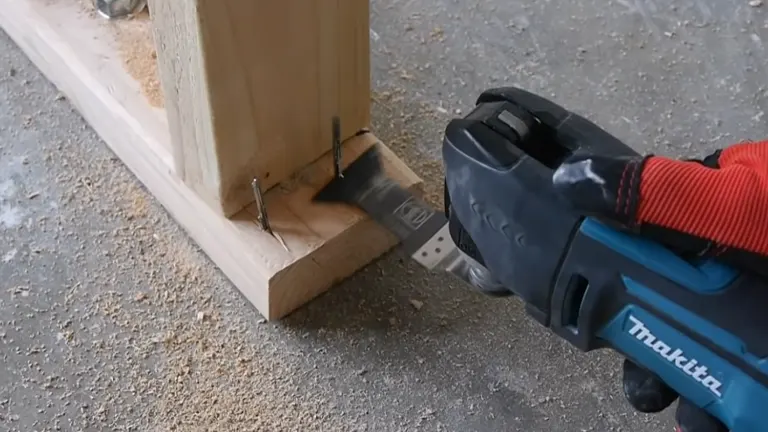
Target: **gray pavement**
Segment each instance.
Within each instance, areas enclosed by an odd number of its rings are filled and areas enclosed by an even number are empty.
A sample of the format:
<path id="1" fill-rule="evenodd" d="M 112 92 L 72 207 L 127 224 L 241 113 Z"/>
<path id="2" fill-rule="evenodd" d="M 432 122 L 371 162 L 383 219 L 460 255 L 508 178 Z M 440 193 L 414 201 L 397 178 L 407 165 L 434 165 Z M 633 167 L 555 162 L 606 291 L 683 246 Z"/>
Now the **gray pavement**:
<path id="1" fill-rule="evenodd" d="M 527 319 L 516 299 L 496 300 L 470 293 L 447 278 L 429 276 L 396 254 L 390 254 L 284 321 L 265 323 L 112 154 L 76 112 L 4 34 L 0 33 L 0 350 L 0 429 L 15 431 L 332 431 L 650 431 L 671 430 L 670 413 L 650 417 L 633 412 L 622 399 L 618 382 L 619 358 L 608 352 L 580 354 Z M 765 123 L 768 27 L 766 7 L 751 7 L 747 0 L 486 1 L 374 1 L 371 13 L 375 95 L 374 131 L 425 177 L 434 196 L 439 192 L 439 147 L 442 129 L 450 116 L 466 111 L 483 88 L 511 83 L 539 92 L 589 117 L 641 151 L 692 157 L 740 140 L 768 137 Z"/>

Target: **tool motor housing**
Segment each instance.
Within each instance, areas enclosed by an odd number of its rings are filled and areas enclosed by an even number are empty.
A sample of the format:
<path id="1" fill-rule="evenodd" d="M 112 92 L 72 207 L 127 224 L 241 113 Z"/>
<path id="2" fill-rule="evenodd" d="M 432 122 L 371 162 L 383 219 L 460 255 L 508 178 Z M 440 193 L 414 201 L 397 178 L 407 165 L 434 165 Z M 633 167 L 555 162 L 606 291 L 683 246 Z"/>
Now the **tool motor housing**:
<path id="1" fill-rule="evenodd" d="M 517 88 L 500 88 L 482 93 L 474 110 L 462 119 L 453 120 L 447 127 L 442 149 L 445 168 L 445 201 L 453 240 L 463 251 L 485 266 L 508 292 L 522 298 L 529 315 L 583 351 L 610 347 L 653 372 L 681 395 L 709 412 L 734 432 L 768 431 L 768 420 L 761 411 L 768 405 L 768 330 L 768 283 L 761 278 L 709 260 L 698 262 L 685 259 L 665 247 L 594 218 L 581 214 L 553 189 L 552 175 L 568 156 L 577 152 L 633 157 L 638 153 L 588 120 L 538 96 Z"/>

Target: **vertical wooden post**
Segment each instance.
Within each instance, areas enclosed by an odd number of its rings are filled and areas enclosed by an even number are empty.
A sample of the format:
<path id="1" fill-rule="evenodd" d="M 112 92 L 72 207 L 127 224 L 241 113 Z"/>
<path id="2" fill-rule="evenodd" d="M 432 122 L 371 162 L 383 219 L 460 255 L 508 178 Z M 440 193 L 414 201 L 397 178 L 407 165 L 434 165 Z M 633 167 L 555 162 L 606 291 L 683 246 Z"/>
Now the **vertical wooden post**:
<path id="1" fill-rule="evenodd" d="M 217 212 L 229 217 L 253 201 L 250 181 L 257 176 L 265 190 L 280 183 L 330 150 L 332 141 L 332 116 L 340 116 L 343 139 L 370 125 L 369 0 L 152 0 L 150 4 L 160 73 L 171 135 L 176 175 Z"/>

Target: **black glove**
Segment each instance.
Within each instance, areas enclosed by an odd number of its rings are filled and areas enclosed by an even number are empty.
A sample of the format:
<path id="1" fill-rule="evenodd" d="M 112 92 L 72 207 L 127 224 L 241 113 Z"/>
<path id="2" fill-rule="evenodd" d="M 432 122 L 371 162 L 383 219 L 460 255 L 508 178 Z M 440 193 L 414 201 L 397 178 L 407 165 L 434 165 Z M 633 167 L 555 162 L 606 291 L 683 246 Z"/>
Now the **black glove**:
<path id="1" fill-rule="evenodd" d="M 637 410 L 643 413 L 658 413 L 666 409 L 678 398 L 678 394 L 653 373 L 639 366 L 630 360 L 625 359 L 623 364 L 622 381 L 624 394 L 629 403 Z"/>
<path id="2" fill-rule="evenodd" d="M 615 222 L 637 233 L 653 239 L 683 255 L 715 257 L 734 266 L 768 276 L 768 233 L 765 216 L 768 212 L 768 141 L 734 144 L 699 160 L 679 160 L 658 156 L 614 157 L 607 155 L 577 153 L 568 158 L 553 175 L 553 185 L 582 212 Z"/>
<path id="3" fill-rule="evenodd" d="M 681 397 L 671 388 L 664 383 L 658 376 L 628 360 L 624 360 L 622 381 L 625 397 L 634 408 L 643 413 L 658 413 L 669 407 L 675 400 L 679 400 L 675 415 L 677 426 L 677 432 L 730 432 L 727 428 L 718 420 L 686 399 Z"/>

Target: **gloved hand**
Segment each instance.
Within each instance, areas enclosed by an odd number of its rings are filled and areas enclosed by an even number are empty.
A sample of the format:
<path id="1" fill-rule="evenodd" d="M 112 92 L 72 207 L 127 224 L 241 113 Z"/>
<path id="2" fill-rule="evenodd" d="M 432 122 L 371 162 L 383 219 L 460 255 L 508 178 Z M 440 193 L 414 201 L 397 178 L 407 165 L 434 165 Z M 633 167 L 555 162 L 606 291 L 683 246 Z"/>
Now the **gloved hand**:
<path id="1" fill-rule="evenodd" d="M 624 360 L 622 379 L 623 388 L 625 396 L 632 406 L 639 411 L 645 413 L 658 413 L 670 406 L 673 402 L 678 401 L 675 416 L 677 427 L 676 432 L 729 432 L 726 426 L 718 420 L 686 399 L 682 398 L 672 389 L 665 384 L 661 379 L 651 372 L 642 368 L 629 360 Z"/>
<path id="2" fill-rule="evenodd" d="M 734 266 L 768 276 L 767 256 L 768 252 L 768 141 L 735 144 L 699 160 L 678 160 L 654 155 L 632 158 L 614 158 L 600 155 L 575 154 L 563 163 L 553 176 L 554 186 L 578 208 L 588 214 L 617 222 L 630 230 L 659 242 L 679 253 L 691 256 L 712 257 Z"/>
<path id="3" fill-rule="evenodd" d="M 576 154 L 565 161 L 553 176 L 553 185 L 579 209 L 587 214 L 617 223 L 626 229 L 652 239 L 683 255 L 690 257 L 713 257 L 736 267 L 768 276 L 768 173 L 768 141 L 736 144 L 713 153 L 700 160 L 677 160 L 654 155 L 632 158 L 617 158 L 600 155 Z M 623 383 L 625 396 L 637 410 L 649 413 L 660 412 L 679 398 L 676 414 L 679 432 L 728 432 L 722 423 L 677 394 L 652 373 L 627 360 L 624 364 Z"/>

